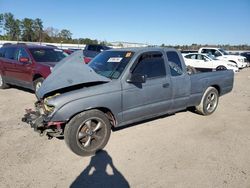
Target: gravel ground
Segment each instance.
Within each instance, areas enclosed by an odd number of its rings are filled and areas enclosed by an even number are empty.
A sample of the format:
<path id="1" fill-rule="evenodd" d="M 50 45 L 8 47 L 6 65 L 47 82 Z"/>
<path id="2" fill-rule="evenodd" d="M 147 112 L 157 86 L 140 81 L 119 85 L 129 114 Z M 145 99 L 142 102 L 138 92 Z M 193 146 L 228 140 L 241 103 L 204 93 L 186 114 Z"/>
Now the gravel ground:
<path id="1" fill-rule="evenodd" d="M 49 140 L 45 137 L 41 137 L 21 121 L 24 109 L 32 107 L 35 100 L 34 94 L 21 89 L 13 88 L 0 91 L 0 179 L 0 187 L 19 187 L 23 188 L 56 187 L 129 187 L 143 188 L 150 187 L 226 187 L 239 188 L 250 187 L 250 69 L 245 69 L 235 75 L 235 83 L 233 91 L 221 98 L 216 112 L 210 116 L 204 117 L 188 111 L 150 121 L 117 131 L 112 133 L 109 142 L 104 151 L 93 157 L 81 157 L 77 156 L 69 150 L 63 140 L 55 139 Z"/>

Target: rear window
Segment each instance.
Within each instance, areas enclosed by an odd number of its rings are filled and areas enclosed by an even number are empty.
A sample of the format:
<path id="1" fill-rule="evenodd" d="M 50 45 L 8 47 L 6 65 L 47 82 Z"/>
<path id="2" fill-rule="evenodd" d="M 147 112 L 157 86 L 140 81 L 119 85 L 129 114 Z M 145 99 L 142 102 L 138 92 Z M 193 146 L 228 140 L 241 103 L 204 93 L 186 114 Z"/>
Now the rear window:
<path id="1" fill-rule="evenodd" d="M 62 50 L 50 48 L 31 48 L 29 49 L 32 55 L 36 62 L 58 62 L 67 56 Z"/>

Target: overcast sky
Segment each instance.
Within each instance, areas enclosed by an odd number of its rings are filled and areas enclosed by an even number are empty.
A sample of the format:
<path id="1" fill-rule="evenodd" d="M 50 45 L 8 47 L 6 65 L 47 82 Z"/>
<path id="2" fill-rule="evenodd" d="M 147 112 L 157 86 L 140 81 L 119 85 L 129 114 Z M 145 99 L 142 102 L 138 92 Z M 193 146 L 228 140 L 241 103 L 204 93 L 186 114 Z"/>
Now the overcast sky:
<path id="1" fill-rule="evenodd" d="M 69 29 L 73 34 L 73 38 L 84 38 L 88 37 L 94 39 L 111 41 L 124 41 L 154 44 L 161 44 L 163 43 L 172 45 L 179 44 L 190 44 L 194 43 L 203 44 L 250 44 L 250 0 L 209 0 L 205 1 L 193 0 L 100 0 L 70 0 L 44 0 L 40 1 L 30 0 L 0 0 L 0 13 L 11 12 L 16 18 L 21 19 L 26 17 L 34 19 L 41 18 L 45 28 L 51 26 L 60 29 Z"/>

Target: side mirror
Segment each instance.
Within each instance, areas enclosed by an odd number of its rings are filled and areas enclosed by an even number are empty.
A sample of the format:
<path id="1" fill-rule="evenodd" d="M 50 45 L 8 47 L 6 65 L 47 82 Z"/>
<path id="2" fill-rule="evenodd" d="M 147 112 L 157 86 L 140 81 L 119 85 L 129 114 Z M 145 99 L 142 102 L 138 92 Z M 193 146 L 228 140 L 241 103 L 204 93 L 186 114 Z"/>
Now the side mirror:
<path id="1" fill-rule="evenodd" d="M 130 83 L 145 83 L 146 81 L 146 76 L 144 75 L 138 74 L 134 74 L 132 73 L 130 77 L 130 78 L 127 79 L 127 82 Z"/>
<path id="2" fill-rule="evenodd" d="M 29 63 L 29 58 L 25 57 L 20 57 L 19 60 L 19 62 L 24 63 Z"/>

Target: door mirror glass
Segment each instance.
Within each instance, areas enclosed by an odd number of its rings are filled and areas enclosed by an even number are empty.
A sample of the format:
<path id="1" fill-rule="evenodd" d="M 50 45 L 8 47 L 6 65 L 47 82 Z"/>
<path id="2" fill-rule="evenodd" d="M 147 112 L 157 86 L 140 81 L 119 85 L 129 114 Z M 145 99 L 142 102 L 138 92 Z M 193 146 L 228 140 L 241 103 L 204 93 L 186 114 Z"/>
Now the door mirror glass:
<path id="1" fill-rule="evenodd" d="M 24 63 L 29 63 L 29 58 L 25 57 L 20 57 L 19 60 L 19 62 Z"/>
<path id="2" fill-rule="evenodd" d="M 131 77 L 128 79 L 127 80 L 128 83 L 145 83 L 146 81 L 146 76 L 145 75 L 137 74 L 131 74 Z"/>

